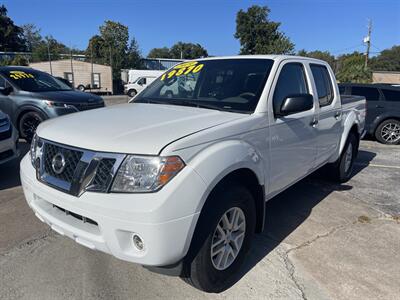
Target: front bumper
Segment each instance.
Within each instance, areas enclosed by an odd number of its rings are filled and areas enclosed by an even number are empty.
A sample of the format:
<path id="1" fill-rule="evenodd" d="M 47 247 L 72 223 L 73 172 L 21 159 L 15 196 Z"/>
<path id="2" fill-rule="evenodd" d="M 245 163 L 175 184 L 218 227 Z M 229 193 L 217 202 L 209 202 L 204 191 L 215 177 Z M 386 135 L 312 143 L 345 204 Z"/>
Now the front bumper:
<path id="1" fill-rule="evenodd" d="M 20 153 L 19 149 L 18 148 L 18 133 L 15 129 L 15 128 L 11 127 L 11 136 L 4 139 L 0 139 L 0 164 L 2 164 L 18 157 L 19 157 Z"/>
<path id="2" fill-rule="evenodd" d="M 71 238 L 84 246 L 111 254 L 120 259 L 149 266 L 162 266 L 174 264 L 183 258 L 187 253 L 199 214 L 196 208 L 206 188 L 205 184 L 196 172 L 187 167 L 159 192 L 143 194 L 123 194 L 86 192 L 79 197 L 75 197 L 52 188 L 38 181 L 28 153 L 21 162 L 21 181 L 26 199 L 29 205 L 41 221 L 48 224 L 54 231 Z M 134 247 L 132 240 L 134 234 L 138 234 L 143 239 L 144 245 L 144 250 L 140 251 Z"/>

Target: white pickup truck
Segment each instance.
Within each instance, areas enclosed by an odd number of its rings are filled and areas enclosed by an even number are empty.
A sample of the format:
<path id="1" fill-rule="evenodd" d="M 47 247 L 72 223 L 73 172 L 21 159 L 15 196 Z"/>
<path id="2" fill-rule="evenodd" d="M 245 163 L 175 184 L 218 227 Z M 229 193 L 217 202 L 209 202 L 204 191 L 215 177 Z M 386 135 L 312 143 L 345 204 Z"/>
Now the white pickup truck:
<path id="1" fill-rule="evenodd" d="M 154 271 L 178 275 L 197 288 L 209 292 L 219 292 L 229 287 L 243 263 L 254 233 L 263 231 L 265 212 L 265 202 L 322 166 L 331 168 L 330 174 L 341 183 L 350 178 L 360 139 L 364 132 L 365 98 L 354 96 L 341 99 L 334 75 L 328 64 L 322 61 L 303 57 L 270 55 L 266 56 L 241 56 L 201 59 L 180 64 L 169 70 L 135 97 L 134 102 L 65 116 L 42 123 L 38 128 L 29 153 L 21 162 L 21 179 L 26 199 L 36 216 L 60 234 L 71 238 L 84 246 L 111 254 L 120 259 L 140 264 Z M 174 89 L 181 76 L 189 76 L 194 82 L 194 89 Z M 170 97 L 161 92 L 166 86 L 181 92 Z"/>

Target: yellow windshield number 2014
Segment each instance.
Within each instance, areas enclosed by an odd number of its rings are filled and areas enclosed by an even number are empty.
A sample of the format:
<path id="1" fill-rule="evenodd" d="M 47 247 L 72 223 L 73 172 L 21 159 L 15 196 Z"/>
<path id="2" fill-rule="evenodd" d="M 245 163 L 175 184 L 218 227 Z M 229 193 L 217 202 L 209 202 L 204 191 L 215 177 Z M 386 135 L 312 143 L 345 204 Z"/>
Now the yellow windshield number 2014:
<path id="1" fill-rule="evenodd" d="M 33 75 L 29 73 L 27 73 L 23 71 L 10 71 L 9 77 L 17 80 L 19 79 L 30 78 L 34 78 L 34 75 Z"/>
<path id="2" fill-rule="evenodd" d="M 161 80 L 169 79 L 173 77 L 174 76 L 188 75 L 190 73 L 197 73 L 201 71 L 204 66 L 204 64 L 198 64 L 198 62 L 190 62 L 186 63 L 180 64 L 176 66 L 173 69 L 167 73 L 165 73 L 161 76 Z"/>

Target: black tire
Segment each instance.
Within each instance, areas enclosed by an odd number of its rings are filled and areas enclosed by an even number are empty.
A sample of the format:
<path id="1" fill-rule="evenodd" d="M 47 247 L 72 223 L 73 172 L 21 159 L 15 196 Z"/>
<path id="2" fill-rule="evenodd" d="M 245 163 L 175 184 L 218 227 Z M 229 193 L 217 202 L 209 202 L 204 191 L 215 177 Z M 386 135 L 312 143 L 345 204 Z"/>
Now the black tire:
<path id="1" fill-rule="evenodd" d="M 391 144 L 393 145 L 400 144 L 400 121 L 395 119 L 387 119 L 378 125 L 375 131 L 375 137 L 380 143 L 387 144 Z"/>
<path id="2" fill-rule="evenodd" d="M 183 263 L 183 272 L 181 276 L 184 281 L 198 289 L 207 292 L 218 293 L 223 291 L 232 286 L 236 281 L 239 271 L 243 264 L 247 253 L 249 251 L 255 230 L 256 216 L 254 200 L 252 194 L 244 187 L 239 184 L 226 184 L 211 194 L 204 207 L 200 216 L 192 241 L 188 254 Z M 233 209 L 237 211 L 237 207 L 241 210 L 244 216 L 245 229 L 242 229 L 244 233 L 243 241 L 236 256 L 231 263 L 224 269 L 217 269 L 211 257 L 211 247 L 217 226 L 222 221 L 221 217 L 227 212 Z M 234 248 L 231 243 L 224 242 L 225 248 L 229 246 L 232 252 Z M 231 233 L 235 233 L 234 229 Z"/>
<path id="3" fill-rule="evenodd" d="M 330 176 L 334 181 L 341 183 L 347 182 L 351 178 L 354 168 L 354 162 L 357 156 L 358 152 L 359 141 L 358 141 L 357 137 L 354 133 L 350 133 L 348 137 L 345 145 L 339 159 L 335 163 L 328 165 L 328 168 Z M 350 161 L 349 158 L 350 153 L 351 154 Z"/>
<path id="4" fill-rule="evenodd" d="M 128 91 L 128 96 L 133 97 L 137 94 L 137 91 L 133 89 Z"/>
<path id="5" fill-rule="evenodd" d="M 85 86 L 83 85 L 78 85 L 77 89 L 82 92 L 86 91 L 85 90 Z"/>
<path id="6" fill-rule="evenodd" d="M 29 143 L 31 143 L 33 137 L 39 124 L 45 120 L 45 118 L 41 113 L 34 111 L 28 111 L 30 112 L 26 112 L 19 118 L 19 122 L 18 126 L 20 137 L 24 139 Z"/>

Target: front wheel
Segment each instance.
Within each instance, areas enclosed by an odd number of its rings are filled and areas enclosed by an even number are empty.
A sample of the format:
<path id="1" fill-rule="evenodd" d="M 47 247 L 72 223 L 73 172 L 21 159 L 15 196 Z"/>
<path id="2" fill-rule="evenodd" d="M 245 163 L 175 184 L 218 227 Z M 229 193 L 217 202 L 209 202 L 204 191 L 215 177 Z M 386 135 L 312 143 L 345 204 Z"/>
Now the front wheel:
<path id="1" fill-rule="evenodd" d="M 246 188 L 239 185 L 229 185 L 219 192 L 210 197 L 207 202 L 212 203 L 212 207 L 205 208 L 199 220 L 188 256 L 184 261 L 184 272 L 182 278 L 194 287 L 203 291 L 216 293 L 224 291 L 233 284 L 240 268 L 242 267 L 246 254 L 250 248 L 251 242 L 255 229 L 256 215 L 254 201 L 252 195 Z M 196 251 L 196 245 L 200 249 Z"/>
<path id="2" fill-rule="evenodd" d="M 358 153 L 358 147 L 359 143 L 357 138 L 354 133 L 350 133 L 347 140 L 339 159 L 334 163 L 329 165 L 330 174 L 333 178 L 332 179 L 338 182 L 343 183 L 348 181 L 351 177 L 353 172 L 355 159 Z"/>
<path id="3" fill-rule="evenodd" d="M 378 141 L 384 144 L 390 144 L 395 145 L 400 143 L 400 121 L 395 119 L 390 119 L 383 121 L 377 128 L 375 132 L 375 136 Z"/>
<path id="4" fill-rule="evenodd" d="M 39 124 L 45 120 L 45 117 L 41 114 L 37 112 L 33 111 L 31 111 L 23 114 L 20 119 L 18 129 L 19 127 L 19 132 L 21 137 L 23 138 L 29 143 L 31 142 L 34 135 Z"/>
<path id="5" fill-rule="evenodd" d="M 136 90 L 129 90 L 128 92 L 128 96 L 133 97 L 137 94 Z"/>

